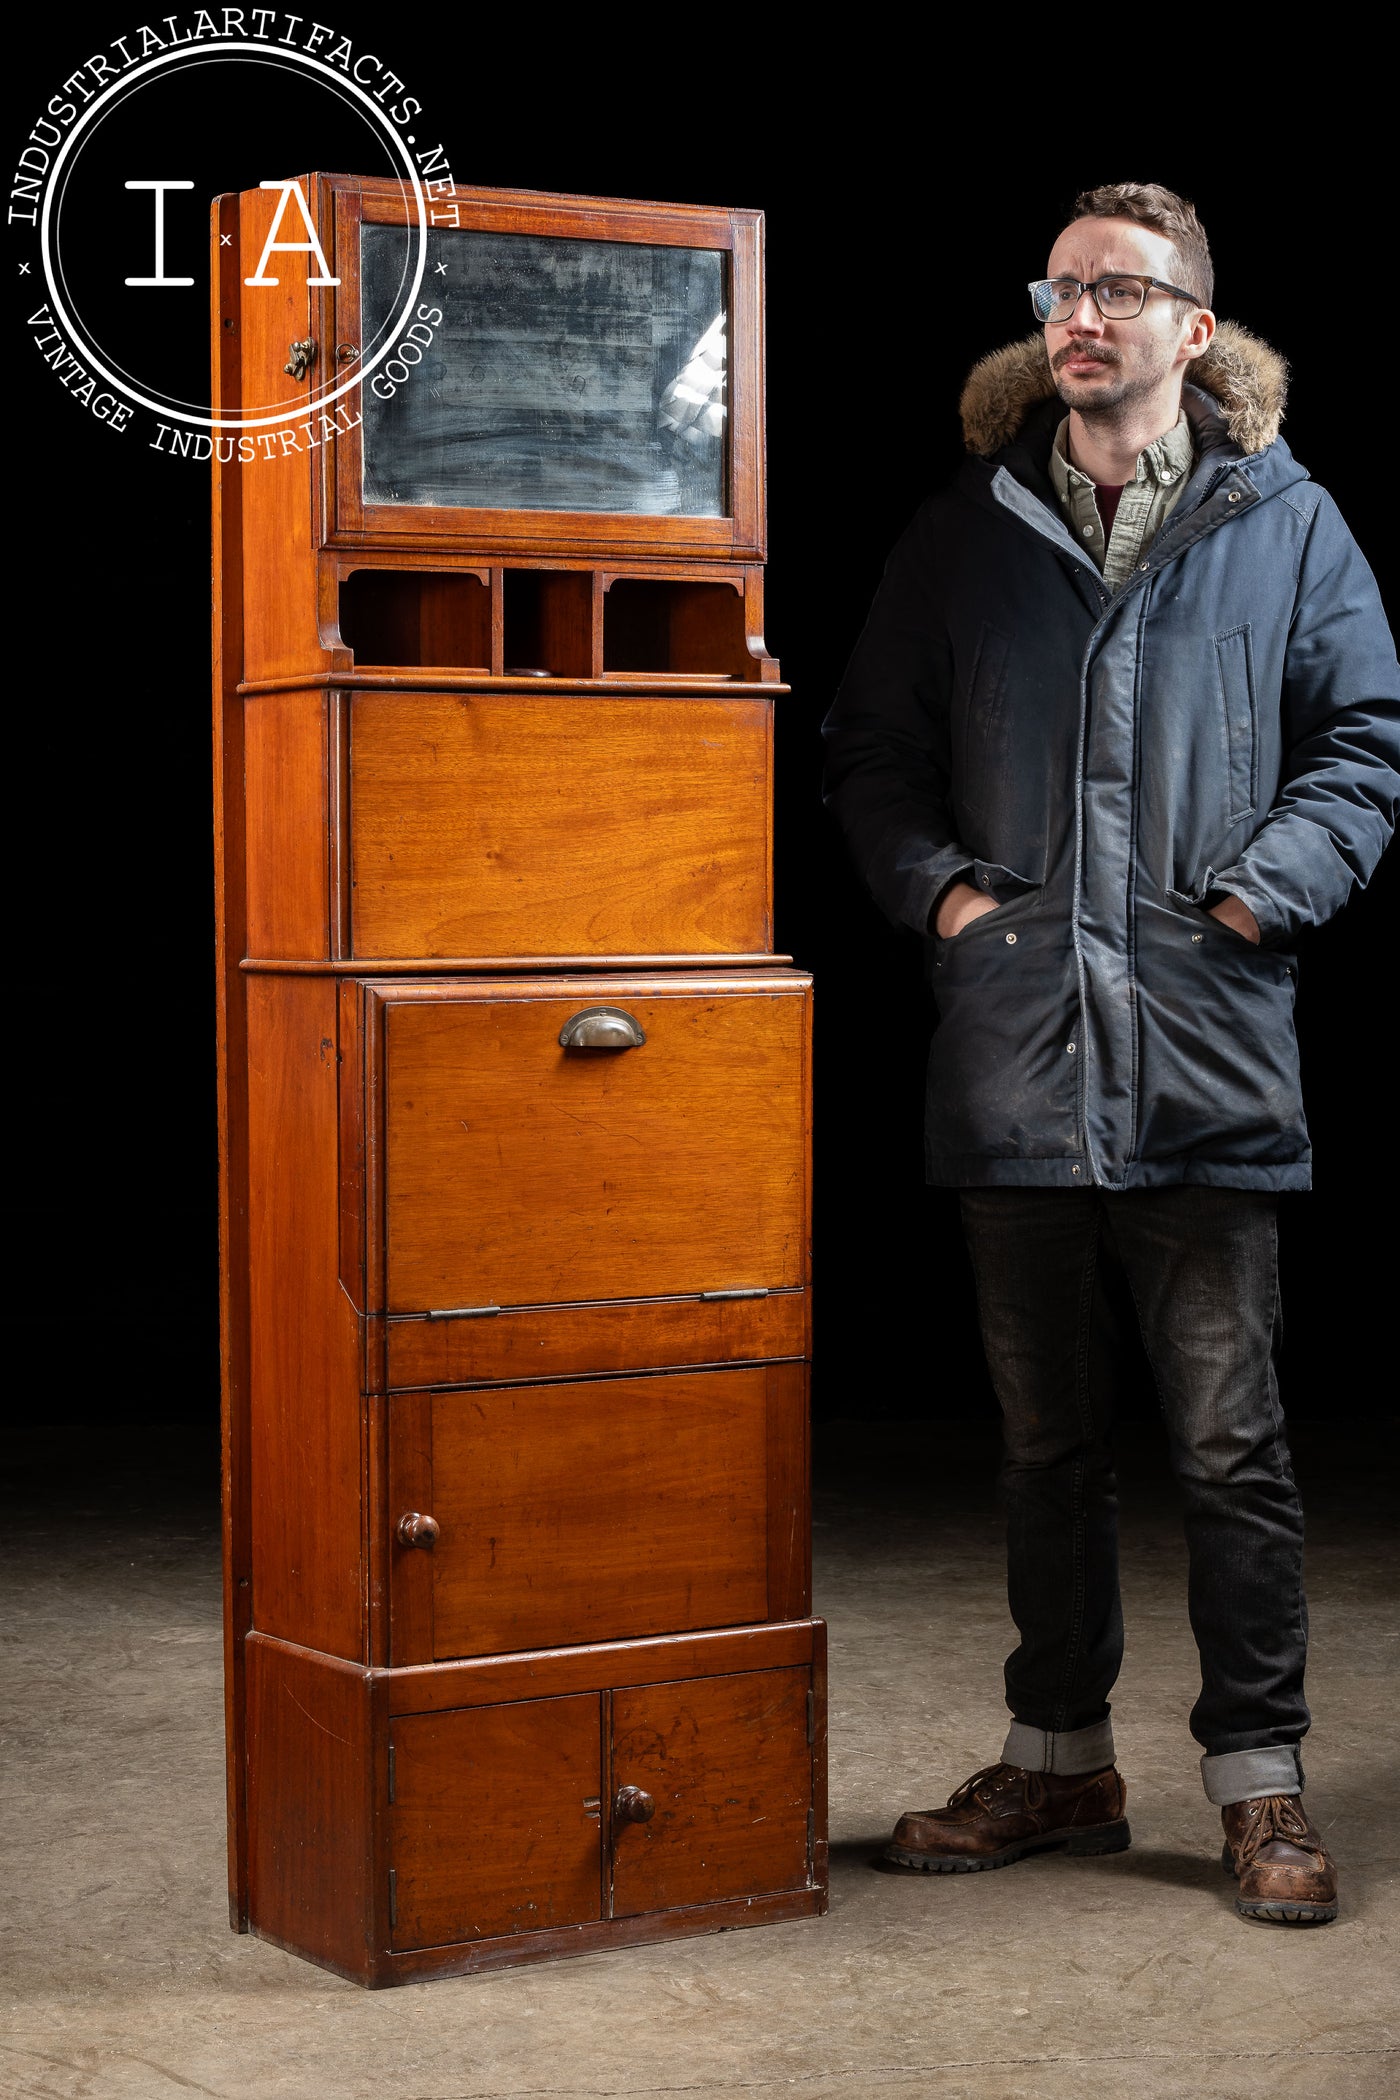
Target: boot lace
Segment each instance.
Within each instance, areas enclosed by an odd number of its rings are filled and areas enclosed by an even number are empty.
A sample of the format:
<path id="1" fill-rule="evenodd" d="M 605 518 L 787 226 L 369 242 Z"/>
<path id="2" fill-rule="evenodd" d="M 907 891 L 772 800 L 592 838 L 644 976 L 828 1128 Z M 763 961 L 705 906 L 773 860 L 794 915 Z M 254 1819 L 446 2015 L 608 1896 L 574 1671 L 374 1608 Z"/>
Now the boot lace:
<path id="1" fill-rule="evenodd" d="M 1238 1866 L 1241 1871 L 1251 1863 L 1263 1845 L 1277 1839 L 1314 1854 L 1322 1852 L 1322 1841 L 1310 1825 L 1295 1796 L 1268 1796 L 1249 1803 L 1250 1820 L 1238 1852 Z"/>
<path id="2" fill-rule="evenodd" d="M 999 1761 L 976 1772 L 960 1785 L 949 1798 L 947 1808 L 956 1808 L 971 1799 L 990 1811 L 998 1797 L 1012 1791 L 1023 1792 L 1026 1807 L 1034 1812 L 1044 1803 L 1046 1791 L 1041 1775 Z"/>

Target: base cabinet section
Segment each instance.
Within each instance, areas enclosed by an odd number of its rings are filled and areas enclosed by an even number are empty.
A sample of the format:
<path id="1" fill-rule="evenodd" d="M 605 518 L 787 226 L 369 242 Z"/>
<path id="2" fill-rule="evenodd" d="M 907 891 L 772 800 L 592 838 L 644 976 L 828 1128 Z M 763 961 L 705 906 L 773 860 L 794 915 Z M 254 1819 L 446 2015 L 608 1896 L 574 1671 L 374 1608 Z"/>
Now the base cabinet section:
<path id="1" fill-rule="evenodd" d="M 619 1944 L 812 1915 L 826 1909 L 824 1626 L 812 1621 L 398 1671 L 356 1671 L 254 1634 L 249 1643 L 257 1726 L 248 1743 L 254 1851 L 271 1869 L 255 1879 L 252 1930 L 372 1985 L 548 1958 Z M 287 1906 L 288 1859 L 302 1897 Z M 328 1787 L 336 1798 L 333 1818 L 316 1810 Z"/>

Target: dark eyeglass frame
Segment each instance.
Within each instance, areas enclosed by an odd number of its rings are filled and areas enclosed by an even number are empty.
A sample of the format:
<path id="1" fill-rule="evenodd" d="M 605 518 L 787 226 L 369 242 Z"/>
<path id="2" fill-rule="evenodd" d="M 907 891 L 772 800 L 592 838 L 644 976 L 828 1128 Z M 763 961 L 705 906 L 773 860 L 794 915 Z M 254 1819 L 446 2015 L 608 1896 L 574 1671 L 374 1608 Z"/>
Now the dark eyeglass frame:
<path id="1" fill-rule="evenodd" d="M 1160 289 L 1196 308 L 1201 308 L 1201 302 L 1191 293 L 1166 281 L 1131 272 L 1110 272 L 1097 280 L 1085 282 L 1064 277 L 1030 281 L 1027 285 L 1036 319 L 1044 325 L 1066 325 L 1073 315 L 1086 292 L 1090 294 L 1100 315 L 1107 320 L 1138 318 L 1143 310 L 1150 290 Z M 1100 288 L 1107 283 L 1136 283 L 1142 287 L 1142 301 L 1134 314 L 1107 313 L 1100 298 Z M 1070 311 L 1059 320 L 1042 312 L 1036 298 L 1037 293 L 1054 285 L 1076 285 L 1076 297 Z"/>

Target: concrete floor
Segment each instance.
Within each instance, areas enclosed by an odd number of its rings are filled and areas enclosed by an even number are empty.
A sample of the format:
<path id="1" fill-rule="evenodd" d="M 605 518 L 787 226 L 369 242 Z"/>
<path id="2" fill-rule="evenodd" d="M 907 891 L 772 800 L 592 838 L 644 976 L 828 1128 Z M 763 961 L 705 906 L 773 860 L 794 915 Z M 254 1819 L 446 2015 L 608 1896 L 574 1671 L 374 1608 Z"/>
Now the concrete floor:
<path id="1" fill-rule="evenodd" d="M 1183 1606 L 1183 1557 L 1147 1435 L 1126 1467 L 1124 1581 L 1131 1647 L 1115 1710 L 1135 1841 L 1131 1852 L 1101 1861 L 1032 1860 L 993 1875 L 934 1879 L 873 1871 L 870 1862 L 900 1809 L 939 1800 L 1001 1742 L 1000 1662 L 1009 1642 L 986 1430 L 949 1443 L 909 1424 L 825 1432 L 816 1597 L 832 1633 L 832 1911 L 828 1918 L 370 1995 L 226 1927 L 216 1530 L 206 1449 L 172 1430 L 48 1432 L 25 1445 L 27 1514 L 11 1527 L 12 1597 L 7 1614 L 6 2024 L 0 2094 L 28 2100 L 480 2100 L 722 2095 L 855 2100 L 1253 2100 L 1256 2095 L 1375 2100 L 1398 2092 L 1395 1561 L 1372 1437 L 1311 1432 L 1296 1439 L 1309 1510 L 1314 1639 L 1309 1800 L 1344 1867 L 1344 1915 L 1334 1927 L 1292 1932 L 1238 1921 L 1185 1722 L 1196 1680 Z M 897 1485 L 914 1460 L 939 1477 L 932 1495 Z"/>

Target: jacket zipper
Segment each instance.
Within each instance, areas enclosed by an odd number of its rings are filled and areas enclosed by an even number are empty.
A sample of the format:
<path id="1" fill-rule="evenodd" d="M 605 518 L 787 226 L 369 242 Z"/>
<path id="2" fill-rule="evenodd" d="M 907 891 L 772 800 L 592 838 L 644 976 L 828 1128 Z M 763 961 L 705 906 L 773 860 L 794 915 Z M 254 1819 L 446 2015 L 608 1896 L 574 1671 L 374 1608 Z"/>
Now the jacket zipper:
<path id="1" fill-rule="evenodd" d="M 1063 528 L 1056 532 L 996 494 L 994 483 L 994 501 L 1061 553 L 1068 551 L 1093 582 L 1101 612 L 1087 640 L 1081 665 L 1080 700 L 1075 783 L 1075 852 L 1071 923 L 1080 1009 L 1080 1060 L 1076 1083 L 1076 1135 L 1094 1186 L 1106 1186 L 1097 1161 L 1089 1128 L 1088 1089 L 1091 1053 L 1087 1023 L 1088 1006 L 1086 969 L 1080 933 L 1083 869 L 1084 781 L 1087 745 L 1088 679 L 1092 657 L 1108 616 L 1119 609 L 1131 589 L 1154 572 L 1142 565 L 1116 594 L 1108 592 L 1101 574 Z M 1233 470 L 1232 464 L 1224 464 L 1187 515 L 1195 518 Z M 1173 558 L 1204 534 L 1196 532 L 1168 557 Z M 1056 525 L 1060 525 L 1039 498 L 1030 498 Z M 1205 529 L 1209 530 L 1226 521 L 1222 516 Z"/>

